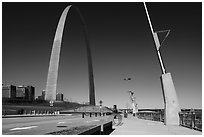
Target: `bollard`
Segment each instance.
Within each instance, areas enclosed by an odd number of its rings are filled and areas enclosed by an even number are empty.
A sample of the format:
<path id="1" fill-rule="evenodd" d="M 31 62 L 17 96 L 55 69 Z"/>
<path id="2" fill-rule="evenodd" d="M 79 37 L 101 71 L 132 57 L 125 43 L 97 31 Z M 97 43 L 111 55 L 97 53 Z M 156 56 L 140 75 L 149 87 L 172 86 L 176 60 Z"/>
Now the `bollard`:
<path id="1" fill-rule="evenodd" d="M 82 113 L 82 118 L 84 118 L 85 113 Z"/>
<path id="2" fill-rule="evenodd" d="M 101 116 L 101 113 L 98 114 Z"/>
<path id="3" fill-rule="evenodd" d="M 90 112 L 90 118 L 92 114 Z"/>
<path id="4" fill-rule="evenodd" d="M 95 117 L 97 117 L 97 113 L 95 113 Z"/>
<path id="5" fill-rule="evenodd" d="M 101 126 L 100 135 L 103 135 L 104 133 L 104 127 L 102 123 Z"/>

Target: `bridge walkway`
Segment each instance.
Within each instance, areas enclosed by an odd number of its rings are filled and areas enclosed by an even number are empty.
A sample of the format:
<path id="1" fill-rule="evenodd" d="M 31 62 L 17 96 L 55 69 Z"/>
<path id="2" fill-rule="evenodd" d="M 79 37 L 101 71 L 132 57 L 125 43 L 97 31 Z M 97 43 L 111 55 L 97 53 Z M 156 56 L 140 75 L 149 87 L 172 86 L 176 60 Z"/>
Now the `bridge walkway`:
<path id="1" fill-rule="evenodd" d="M 148 120 L 139 119 L 135 117 L 129 116 L 127 117 L 129 118 L 123 118 L 123 121 L 121 125 L 119 126 L 114 126 L 115 130 L 110 134 L 113 135 L 202 135 L 202 132 L 191 129 L 185 127 L 179 126 L 167 126 L 165 125 L 161 122 L 154 121 Z"/>

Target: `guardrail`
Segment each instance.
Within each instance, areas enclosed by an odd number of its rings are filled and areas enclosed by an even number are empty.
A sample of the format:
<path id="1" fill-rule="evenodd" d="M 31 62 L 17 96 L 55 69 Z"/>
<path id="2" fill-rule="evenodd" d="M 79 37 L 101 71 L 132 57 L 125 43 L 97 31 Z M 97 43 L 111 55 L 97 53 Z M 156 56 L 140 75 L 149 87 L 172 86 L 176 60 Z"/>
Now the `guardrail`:
<path id="1" fill-rule="evenodd" d="M 202 131 L 202 114 L 199 114 L 194 111 L 195 110 L 191 110 L 189 111 L 181 111 L 179 114 L 179 122 L 180 126 L 182 126 L 190 128 L 195 130 Z M 158 121 L 164 122 L 164 115 L 160 112 L 138 112 L 137 115 L 138 118 L 147 120 Z"/>
<path id="2" fill-rule="evenodd" d="M 179 122 L 181 126 L 187 127 L 193 129 L 200 131 L 202 131 L 202 115 L 199 115 L 194 112 L 195 111 L 192 111 L 188 112 L 180 112 L 179 114 L 180 122 Z"/>
<path id="3" fill-rule="evenodd" d="M 160 112 L 138 112 L 137 115 L 138 118 L 141 119 L 150 120 L 155 121 L 159 121 L 164 122 L 164 115 Z"/>
<path id="4" fill-rule="evenodd" d="M 96 118 L 98 113 L 99 115 L 100 116 L 110 115 L 108 119 L 108 120 L 113 122 L 114 125 L 118 126 L 122 124 L 122 116 L 118 113 L 106 114 L 108 113 L 99 113 L 94 112 L 84 113 L 83 111 L 82 116 L 82 118 L 85 118 L 85 116 L 92 117 L 92 115 L 95 115 Z"/>

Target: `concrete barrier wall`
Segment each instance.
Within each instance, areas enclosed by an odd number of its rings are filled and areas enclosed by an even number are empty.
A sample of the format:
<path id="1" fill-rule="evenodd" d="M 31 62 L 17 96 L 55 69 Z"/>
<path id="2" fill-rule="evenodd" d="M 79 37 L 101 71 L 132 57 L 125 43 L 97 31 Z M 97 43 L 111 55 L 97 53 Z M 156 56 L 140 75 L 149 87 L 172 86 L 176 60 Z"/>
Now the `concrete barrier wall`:
<path id="1" fill-rule="evenodd" d="M 104 123 L 100 125 L 94 127 L 90 129 L 79 134 L 77 135 L 101 135 L 105 134 L 105 135 L 110 133 L 113 129 L 112 128 L 112 121 L 111 121 Z"/>

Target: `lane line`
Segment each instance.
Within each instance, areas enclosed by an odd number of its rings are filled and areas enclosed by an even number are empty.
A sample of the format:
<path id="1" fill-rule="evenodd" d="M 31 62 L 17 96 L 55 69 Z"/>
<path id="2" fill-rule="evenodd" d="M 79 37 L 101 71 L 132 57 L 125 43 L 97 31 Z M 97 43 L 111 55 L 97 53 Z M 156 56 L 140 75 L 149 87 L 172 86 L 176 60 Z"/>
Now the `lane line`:
<path id="1" fill-rule="evenodd" d="M 16 131 L 12 132 L 2 133 L 2 135 L 7 135 L 17 133 L 21 132 L 22 131 Z"/>
<path id="2" fill-rule="evenodd" d="M 39 126 L 31 126 L 27 127 L 20 127 L 19 129 L 19 127 L 11 129 L 10 130 L 12 131 L 17 130 L 21 130 L 34 128 L 38 127 Z"/>
<path id="3" fill-rule="evenodd" d="M 66 123 L 68 122 L 59 122 L 56 124 L 61 124 Z"/>

